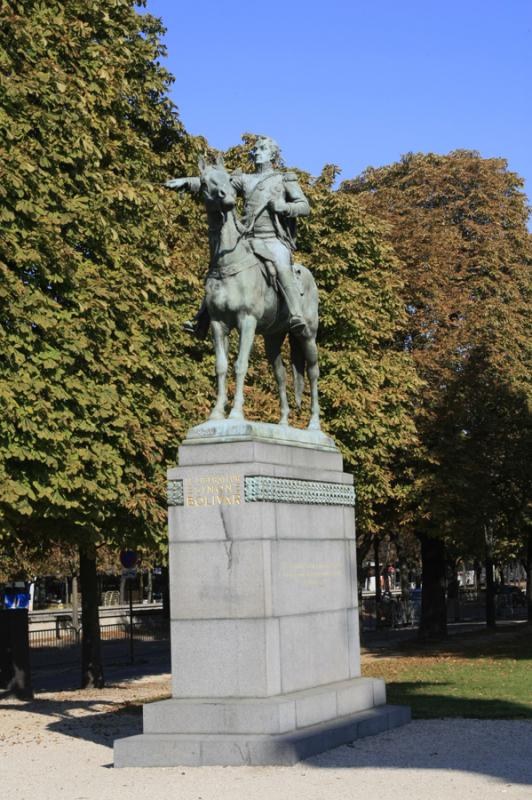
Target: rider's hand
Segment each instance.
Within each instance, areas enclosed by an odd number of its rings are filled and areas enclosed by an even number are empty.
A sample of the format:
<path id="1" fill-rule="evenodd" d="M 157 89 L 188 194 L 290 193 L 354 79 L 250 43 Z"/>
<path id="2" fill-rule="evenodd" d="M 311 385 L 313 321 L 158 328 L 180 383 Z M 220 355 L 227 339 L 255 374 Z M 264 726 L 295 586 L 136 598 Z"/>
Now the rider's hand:
<path id="1" fill-rule="evenodd" d="M 187 178 L 177 178 L 166 181 L 164 185 L 169 188 L 180 189 L 184 187 L 186 183 Z"/>
<path id="2" fill-rule="evenodd" d="M 283 214 L 287 213 L 288 209 L 288 204 L 284 200 L 279 198 L 271 201 L 270 203 L 270 207 L 275 213 L 279 214 Z"/>

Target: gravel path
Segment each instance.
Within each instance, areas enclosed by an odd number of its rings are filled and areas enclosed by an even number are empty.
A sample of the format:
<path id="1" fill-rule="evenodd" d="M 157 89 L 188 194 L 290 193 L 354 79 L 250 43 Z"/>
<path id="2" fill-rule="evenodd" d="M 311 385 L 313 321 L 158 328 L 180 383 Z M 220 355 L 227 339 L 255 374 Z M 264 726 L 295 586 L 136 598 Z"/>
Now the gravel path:
<path id="1" fill-rule="evenodd" d="M 532 800 L 532 721 L 436 720 L 414 722 L 409 726 L 356 742 L 291 767 L 112 769 L 112 740 L 141 731 L 141 716 L 127 706 L 142 699 L 161 697 L 169 692 L 169 675 L 157 675 L 118 683 L 100 692 L 41 692 L 31 704 L 0 698 L 0 797 L 16 800 L 214 800 L 374 800 L 457 800 L 502 798 Z"/>

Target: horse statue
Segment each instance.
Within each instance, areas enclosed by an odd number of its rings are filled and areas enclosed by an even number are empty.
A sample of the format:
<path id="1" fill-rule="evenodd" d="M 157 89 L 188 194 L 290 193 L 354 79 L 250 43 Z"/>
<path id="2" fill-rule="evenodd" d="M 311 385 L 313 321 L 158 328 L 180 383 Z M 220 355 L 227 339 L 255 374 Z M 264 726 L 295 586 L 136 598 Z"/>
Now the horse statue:
<path id="1" fill-rule="evenodd" d="M 286 372 L 281 353 L 283 343 L 288 333 L 295 390 L 296 407 L 300 410 L 306 370 L 310 384 L 311 412 L 308 429 L 320 431 L 320 413 L 318 397 L 318 381 L 319 373 L 316 337 L 318 326 L 318 292 L 312 273 L 302 265 L 294 265 L 302 292 L 302 309 L 306 330 L 300 334 L 289 331 L 289 312 L 274 276 L 270 275 L 264 263 L 254 253 L 245 227 L 236 216 L 235 210 L 237 195 L 220 157 L 214 165 L 207 164 L 204 159 L 200 159 L 200 191 L 207 212 L 211 250 L 211 261 L 205 284 L 206 294 L 205 299 L 211 323 L 216 360 L 217 386 L 217 401 L 210 415 L 211 420 L 224 420 L 227 401 L 226 379 L 228 368 L 229 334 L 237 328 L 239 337 L 238 355 L 235 366 L 236 384 L 234 399 L 228 419 L 244 419 L 244 385 L 255 334 L 263 335 L 266 354 L 276 379 L 280 398 L 280 425 L 287 425 L 290 411 L 287 396 Z"/>

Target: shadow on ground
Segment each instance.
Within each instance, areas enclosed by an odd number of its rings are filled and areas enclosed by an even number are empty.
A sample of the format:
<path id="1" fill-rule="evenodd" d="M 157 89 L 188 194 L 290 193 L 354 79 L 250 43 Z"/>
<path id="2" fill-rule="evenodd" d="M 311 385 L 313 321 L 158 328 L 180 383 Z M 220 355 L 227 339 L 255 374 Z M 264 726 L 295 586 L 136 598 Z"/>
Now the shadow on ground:
<path id="1" fill-rule="evenodd" d="M 456 773 L 474 773 L 491 777 L 505 784 L 532 785 L 532 721 L 502 721 L 454 719 L 416 721 L 407 726 L 372 737 L 356 741 L 350 746 L 345 746 L 309 759 L 306 763 L 312 768 L 345 769 L 374 768 L 379 770 L 396 769 L 450 771 Z"/>
<path id="2" fill-rule="evenodd" d="M 0 711 L 17 711 L 21 713 L 42 714 L 50 719 L 46 726 L 47 730 L 112 748 L 114 739 L 142 732 L 141 706 L 137 705 L 126 706 L 122 703 L 103 700 L 84 701 L 82 700 L 68 701 L 40 699 L 26 702 L 10 703 L 0 703 Z"/>
<path id="3" fill-rule="evenodd" d="M 46 727 L 50 731 L 112 747 L 114 739 L 143 732 L 140 702 L 127 703 L 106 698 L 106 691 L 113 691 L 113 685 L 119 684 L 124 685 L 142 678 L 154 677 L 170 673 L 170 649 L 160 643 L 143 643 L 138 649 L 133 664 L 125 657 L 123 647 L 108 648 L 104 669 L 106 688 L 102 690 L 90 690 L 92 696 L 89 700 L 81 690 L 78 697 L 72 699 L 72 693 L 80 689 L 80 664 L 69 660 L 64 663 L 47 664 L 42 654 L 38 668 L 32 669 L 32 682 L 36 695 L 33 701 L 6 701 L 7 693 L 0 691 L 0 711 L 41 714 L 50 718 Z M 39 697 L 40 693 L 53 693 L 54 699 Z M 61 695 L 70 695 L 62 700 Z"/>

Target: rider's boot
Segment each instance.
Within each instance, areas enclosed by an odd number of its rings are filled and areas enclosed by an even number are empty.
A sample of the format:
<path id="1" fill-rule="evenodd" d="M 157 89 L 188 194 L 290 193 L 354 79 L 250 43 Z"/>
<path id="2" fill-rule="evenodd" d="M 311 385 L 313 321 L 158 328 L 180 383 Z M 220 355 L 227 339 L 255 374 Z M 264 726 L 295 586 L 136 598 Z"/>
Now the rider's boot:
<path id="1" fill-rule="evenodd" d="M 198 312 L 192 320 L 185 321 L 183 325 L 183 330 L 195 337 L 202 340 L 206 339 L 207 337 L 210 324 L 210 316 L 205 302 L 204 300 Z"/>
<path id="2" fill-rule="evenodd" d="M 309 332 L 303 316 L 299 291 L 296 285 L 293 273 L 291 271 L 278 274 L 278 278 L 281 283 L 283 292 L 290 316 L 290 332 L 304 336 L 308 336 Z"/>

